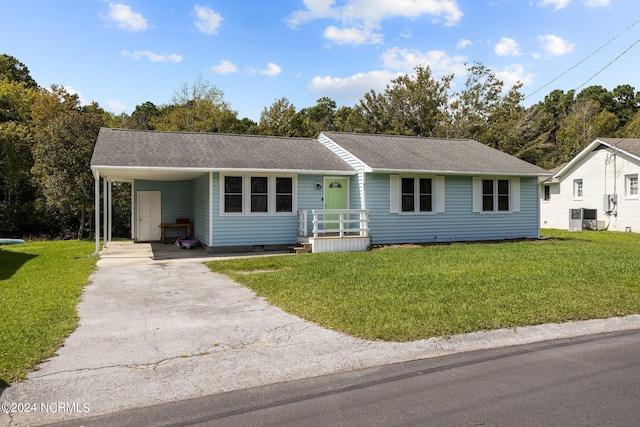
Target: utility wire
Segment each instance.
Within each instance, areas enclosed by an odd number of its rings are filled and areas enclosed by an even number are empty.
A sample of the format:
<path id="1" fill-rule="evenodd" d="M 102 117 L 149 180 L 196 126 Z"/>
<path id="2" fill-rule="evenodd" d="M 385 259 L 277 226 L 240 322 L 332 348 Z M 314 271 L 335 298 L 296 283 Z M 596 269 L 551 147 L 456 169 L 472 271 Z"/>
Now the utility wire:
<path id="1" fill-rule="evenodd" d="M 640 23 L 640 19 L 628 26 L 625 30 L 619 33 L 611 39 L 590 54 L 574 65 L 544 85 L 524 97 L 523 100 L 528 98 L 540 91 L 554 82 L 581 64 L 601 50 L 623 34 L 639 23 Z M 631 46 L 624 52 L 588 80 L 579 87 L 581 87 L 614 62 L 623 55 L 629 50 L 636 44 L 640 41 L 640 38 Z"/>
<path id="2" fill-rule="evenodd" d="M 640 42 L 640 38 L 635 41 L 635 42 L 619 55 L 606 65 L 597 72 L 587 80 L 575 89 L 577 90 L 581 88 L 607 68 L 630 50 L 637 44 Z"/>

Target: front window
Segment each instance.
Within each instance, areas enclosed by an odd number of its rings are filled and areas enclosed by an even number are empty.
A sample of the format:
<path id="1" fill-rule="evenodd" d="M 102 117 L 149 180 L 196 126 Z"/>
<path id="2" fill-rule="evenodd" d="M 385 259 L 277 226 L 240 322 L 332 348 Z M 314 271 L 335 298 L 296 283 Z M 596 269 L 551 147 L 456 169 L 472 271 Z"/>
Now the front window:
<path id="1" fill-rule="evenodd" d="M 402 212 L 433 212 L 433 194 L 432 179 L 428 178 L 401 178 L 401 206 Z"/>
<path id="2" fill-rule="evenodd" d="M 225 183 L 225 207 L 224 211 L 230 213 L 237 213 L 242 212 L 242 189 L 243 185 L 241 176 L 226 176 L 224 181 Z"/>
<path id="3" fill-rule="evenodd" d="M 276 212 L 293 212 L 293 179 L 284 177 L 276 177 Z"/>
<path id="4" fill-rule="evenodd" d="M 577 179 L 579 180 L 574 180 L 574 199 L 582 199 L 583 197 L 583 183 L 582 179 Z"/>
<path id="5" fill-rule="evenodd" d="M 258 212 L 268 212 L 268 177 L 251 177 L 251 212 L 255 213 Z"/>
<path id="6" fill-rule="evenodd" d="M 295 199 L 294 182 L 294 177 L 266 176 L 255 176 L 244 175 L 240 176 L 223 176 L 222 181 L 224 194 L 221 212 L 235 214 L 256 214 L 289 213 L 294 212 Z"/>
<path id="7" fill-rule="evenodd" d="M 638 198 L 638 176 L 639 175 L 636 174 L 632 175 L 627 175 L 626 178 L 626 194 L 627 198 Z"/>
<path id="8" fill-rule="evenodd" d="M 495 180 L 489 179 L 484 179 L 482 182 L 482 208 L 484 212 L 493 212 L 497 211 L 502 212 L 508 212 L 510 209 L 510 191 L 509 180 L 505 180 L 499 179 Z"/>

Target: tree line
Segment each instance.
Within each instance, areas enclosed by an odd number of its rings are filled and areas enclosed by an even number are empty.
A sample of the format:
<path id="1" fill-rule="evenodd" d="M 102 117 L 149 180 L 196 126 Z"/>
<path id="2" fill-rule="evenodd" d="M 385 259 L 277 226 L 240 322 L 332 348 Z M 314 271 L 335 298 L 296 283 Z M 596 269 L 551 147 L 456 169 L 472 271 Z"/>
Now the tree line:
<path id="1" fill-rule="evenodd" d="M 378 133 L 475 140 L 547 169 L 559 166 L 569 160 L 597 137 L 640 137 L 640 95 L 631 84 L 618 85 L 612 91 L 600 86 L 591 86 L 579 91 L 552 90 L 542 101 L 528 107 L 523 106 L 524 97 L 520 84 L 507 88 L 488 67 L 478 62 L 468 65 L 466 84 L 456 92 L 452 88 L 453 74 L 436 78 L 428 66 L 417 66 L 414 74 L 400 76 L 390 82 L 382 92 L 368 91 L 355 106 L 338 106 L 330 97 L 319 98 L 314 106 L 298 109 L 284 96 L 261 110 L 259 121 L 239 117 L 224 98 L 224 92 L 202 79 L 178 88 L 168 103 L 158 106 L 148 101 L 136 106 L 132 113 L 116 115 L 103 109 L 96 103 L 81 105 L 78 97 L 55 85 L 44 89 L 32 78 L 27 67 L 14 57 L 2 54 L 0 58 L 0 236 L 67 238 L 91 237 L 93 233 L 93 178 L 88 166 L 100 126 L 145 130 L 233 133 L 315 138 L 322 131 Z M 114 235 L 130 236 L 130 190 L 127 183 L 114 184 Z"/>

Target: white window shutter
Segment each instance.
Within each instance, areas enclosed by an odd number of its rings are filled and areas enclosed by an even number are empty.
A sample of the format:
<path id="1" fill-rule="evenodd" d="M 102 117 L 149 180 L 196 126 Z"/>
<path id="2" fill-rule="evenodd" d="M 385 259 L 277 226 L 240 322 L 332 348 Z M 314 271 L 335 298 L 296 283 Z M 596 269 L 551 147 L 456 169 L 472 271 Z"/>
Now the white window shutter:
<path id="1" fill-rule="evenodd" d="M 511 206 L 512 212 L 520 212 L 520 178 L 513 178 L 511 181 Z"/>
<path id="2" fill-rule="evenodd" d="M 435 188 L 435 213 L 445 213 L 445 176 L 436 176 L 434 180 Z"/>
<path id="3" fill-rule="evenodd" d="M 390 188 L 389 192 L 390 196 L 390 213 L 395 214 L 400 213 L 400 177 L 397 175 L 390 175 Z"/>
<path id="4" fill-rule="evenodd" d="M 473 177 L 472 180 L 473 201 L 472 210 L 474 212 L 482 212 L 482 179 L 479 177 Z"/>

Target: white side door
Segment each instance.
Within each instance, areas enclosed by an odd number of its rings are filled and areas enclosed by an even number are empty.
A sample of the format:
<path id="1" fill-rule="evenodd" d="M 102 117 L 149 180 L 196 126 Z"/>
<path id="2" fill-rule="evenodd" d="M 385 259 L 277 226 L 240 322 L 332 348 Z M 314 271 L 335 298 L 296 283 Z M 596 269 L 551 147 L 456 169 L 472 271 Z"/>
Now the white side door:
<path id="1" fill-rule="evenodd" d="M 159 241 L 161 237 L 161 232 L 160 228 L 161 220 L 161 192 L 157 191 L 139 191 L 138 194 L 138 241 Z"/>

